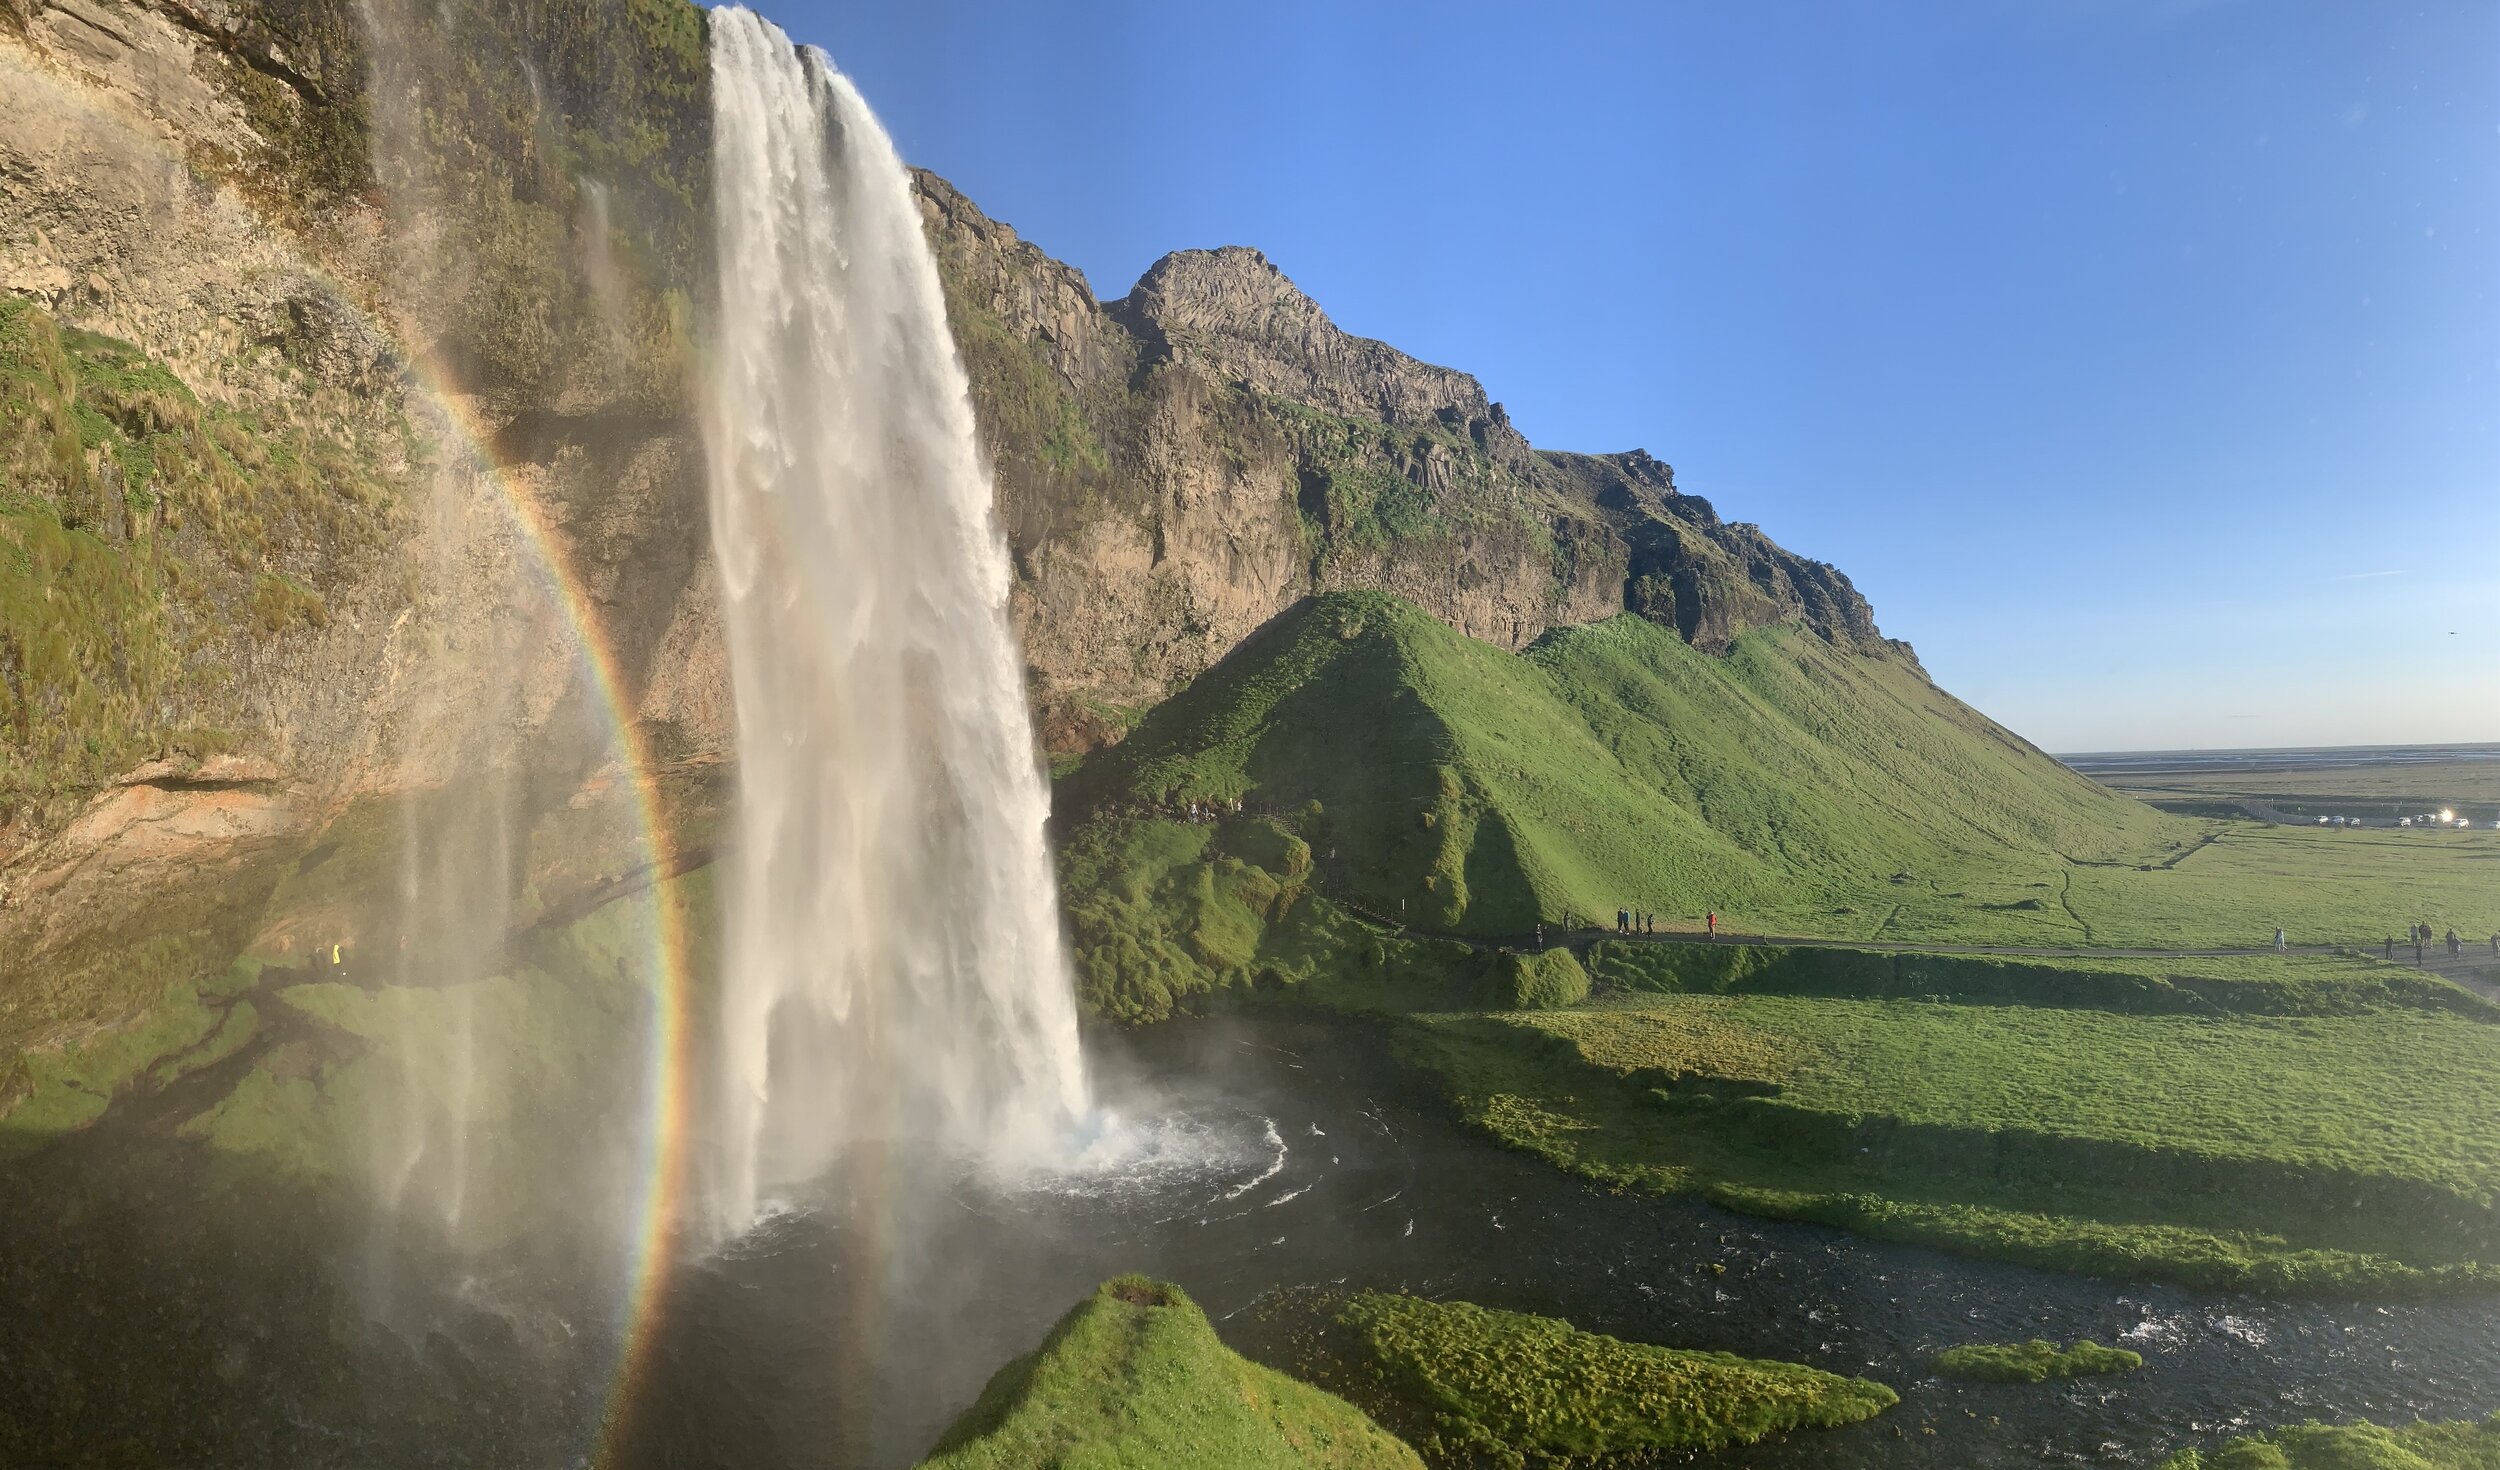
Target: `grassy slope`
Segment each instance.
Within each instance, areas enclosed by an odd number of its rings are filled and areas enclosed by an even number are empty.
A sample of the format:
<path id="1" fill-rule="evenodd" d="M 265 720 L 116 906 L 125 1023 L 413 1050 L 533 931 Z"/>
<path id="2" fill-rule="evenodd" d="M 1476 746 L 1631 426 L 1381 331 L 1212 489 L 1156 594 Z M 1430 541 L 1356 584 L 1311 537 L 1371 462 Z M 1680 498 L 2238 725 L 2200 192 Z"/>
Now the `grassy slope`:
<path id="1" fill-rule="evenodd" d="M 1890 891 L 1894 873 L 1935 874 L 2019 853 L 2033 869 L 2052 851 L 2094 859 L 2157 851 L 2194 833 L 2063 769 L 1927 684 L 1905 664 L 1841 654 L 1808 634 L 1761 629 L 1717 659 L 1638 618 L 1559 631 L 1521 657 L 1458 635 L 1412 606 L 1380 593 L 1326 595 L 1281 618 L 1164 706 L 1074 783 L 1080 801 L 1171 808 L 1194 799 L 1248 799 L 1257 809 L 1287 814 L 1317 852 L 1331 889 L 1422 925 L 1493 935 L 1630 906 L 1696 918 L 1706 910 L 1811 923 L 1837 900 Z M 2010 938 L 2043 930 L 2034 910 L 1996 926 Z"/>
<path id="2" fill-rule="evenodd" d="M 1618 1455 L 1710 1449 L 1754 1442 L 1781 1431 L 1855 1423 L 1899 1402 L 1890 1388 L 1800 1365 L 1634 1343 L 1576 1329 L 1554 1318 L 1391 1294 L 1361 1293 L 1339 1310 L 1333 1377 L 1344 1377 L 1349 1394 L 1413 1437 L 1437 1463 L 1504 1465 L 1576 1463 Z"/>
<path id="3" fill-rule="evenodd" d="M 1210 1467 L 1341 1467 L 1345 1470 L 1422 1470 L 1416 1453 L 1337 1397 L 1239 1357 L 1220 1342 L 1201 1310 L 1175 1287 L 1126 1276 L 1107 1283 L 1064 1317 L 1037 1351 L 1000 1369 L 976 1403 L 947 1431 L 924 1464 L 930 1470 L 1010 1470 L 1079 1464 L 1099 1470 L 1187 1465 Z"/>
<path id="4" fill-rule="evenodd" d="M 2161 1470 L 2500 1470 L 2500 1416 L 2472 1422 L 2419 1422 L 2394 1429 L 2366 1423 L 2335 1426 L 2313 1424 L 2230 1440 L 2210 1453 L 2188 1449 L 2163 1462 Z"/>

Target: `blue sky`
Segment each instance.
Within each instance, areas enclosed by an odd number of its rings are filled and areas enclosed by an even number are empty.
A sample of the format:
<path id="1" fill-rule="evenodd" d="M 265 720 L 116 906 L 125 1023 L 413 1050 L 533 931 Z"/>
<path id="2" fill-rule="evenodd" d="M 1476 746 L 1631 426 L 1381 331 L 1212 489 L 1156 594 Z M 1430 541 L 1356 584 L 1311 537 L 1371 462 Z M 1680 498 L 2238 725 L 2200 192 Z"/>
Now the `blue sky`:
<path id="1" fill-rule="evenodd" d="M 2500 6 L 2165 0 L 1594 5 L 818 3 L 764 0 L 771 15 L 855 76 L 903 148 L 1114 297 L 1167 249 L 1237 243 L 1261 248 L 1348 329 L 1476 374 L 1538 444 L 1593 451 L 1645 446 L 1675 465 L 1683 488 L 1854 576 L 1888 633 L 1913 640 L 1937 681 L 2053 750 L 2500 739 Z"/>

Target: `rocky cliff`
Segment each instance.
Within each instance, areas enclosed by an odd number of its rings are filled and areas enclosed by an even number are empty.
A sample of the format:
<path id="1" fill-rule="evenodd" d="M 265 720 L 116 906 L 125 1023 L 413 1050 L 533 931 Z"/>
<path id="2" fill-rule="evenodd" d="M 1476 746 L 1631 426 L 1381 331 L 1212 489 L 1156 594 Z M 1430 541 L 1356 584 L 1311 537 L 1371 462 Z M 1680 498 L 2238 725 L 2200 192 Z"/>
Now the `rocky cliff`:
<path id="1" fill-rule="evenodd" d="M 0 819 L 0 1055 L 94 1035 L 243 954 L 273 961 L 373 929 L 380 897 L 289 903 L 286 889 L 342 848 L 333 830 L 360 810 L 426 792 L 484 791 L 471 821 L 366 842 L 369 888 L 431 841 L 520 846 L 569 821 L 584 839 L 475 895 L 519 922 L 570 906 L 617 873 L 613 723 L 576 629 L 591 624 L 644 744 L 663 756 L 695 811 L 727 734 L 728 702 L 708 606 L 701 462 L 683 363 L 700 279 L 708 81 L 699 13 L 673 0 L 564 0 L 525 8 L 304 0 L 15 0 L 0 11 Z M 0 1059 L 0 1115 L 23 1093 L 24 1072 Z"/>
<path id="2" fill-rule="evenodd" d="M 1517 649 L 1550 629 L 1635 610 L 1714 652 L 1746 628 L 1796 621 L 1843 648 L 1908 658 L 1907 648 L 1880 638 L 1867 605 L 1838 569 L 1784 551 L 1753 526 L 1722 521 L 1707 500 L 1680 492 L 1670 467 L 1642 451 L 1597 455 L 1535 450 L 1475 379 L 1344 332 L 1259 251 L 1238 247 L 1166 255 L 1120 300 L 1100 302 L 1082 276 L 985 215 L 938 176 L 916 176 L 999 478 L 1000 507 L 1017 561 L 1017 612 L 1048 743 L 1061 750 L 1116 740 L 1121 725 L 1304 595 L 1363 587 L 1405 595 L 1469 636 Z"/>
<path id="3" fill-rule="evenodd" d="M 681 0 L 372 0 L 0 0 L 0 772 L 0 1055 L 110 1030 L 189 979 L 410 925 L 340 875 L 508 851 L 474 900 L 522 927 L 637 883 L 614 725 L 658 768 L 675 866 L 702 861 L 732 718 L 712 593 L 691 351 L 708 300 L 709 77 L 702 12 Z M 1473 378 L 1345 333 L 1260 253 L 1239 247 L 1171 254 L 1113 302 L 931 174 L 917 181 L 996 473 L 1034 702 L 1053 751 L 1092 749 L 1300 598 L 1336 588 L 1398 592 L 1465 634 L 1510 648 L 1629 607 L 1713 651 L 1747 627 L 1795 621 L 1843 648 L 1892 654 L 1846 577 L 1720 517 L 1649 454 L 1574 455 L 1533 449 Z"/>

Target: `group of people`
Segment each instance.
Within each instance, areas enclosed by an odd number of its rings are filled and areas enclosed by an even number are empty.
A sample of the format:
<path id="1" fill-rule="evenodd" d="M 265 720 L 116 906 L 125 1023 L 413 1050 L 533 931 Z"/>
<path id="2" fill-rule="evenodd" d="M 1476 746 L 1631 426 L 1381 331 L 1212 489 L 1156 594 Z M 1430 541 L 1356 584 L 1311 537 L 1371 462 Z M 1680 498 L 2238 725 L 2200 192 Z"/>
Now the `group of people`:
<path id="1" fill-rule="evenodd" d="M 2404 941 L 2413 947 L 2415 960 L 2418 965 L 2424 961 L 2428 947 L 2439 940 L 2435 940 L 2433 927 L 2427 923 L 2418 923 L 2410 926 Z M 2453 959 L 2461 956 L 2464 942 L 2452 926 L 2445 932 L 2444 942 L 2448 955 Z M 2385 939 L 2384 953 L 2386 958 L 2393 960 L 2395 947 L 2399 941 L 2392 934 Z M 2500 932 L 2495 932 L 2489 940 L 2494 958 L 2500 958 Z"/>
<path id="2" fill-rule="evenodd" d="M 1615 932 L 1622 935 L 1652 935 L 1656 934 L 1656 914 L 1619 907 L 1616 917 Z M 1714 910 L 1706 915 L 1705 930 L 1709 937 L 1715 939 L 1718 931 L 1718 919 Z"/>

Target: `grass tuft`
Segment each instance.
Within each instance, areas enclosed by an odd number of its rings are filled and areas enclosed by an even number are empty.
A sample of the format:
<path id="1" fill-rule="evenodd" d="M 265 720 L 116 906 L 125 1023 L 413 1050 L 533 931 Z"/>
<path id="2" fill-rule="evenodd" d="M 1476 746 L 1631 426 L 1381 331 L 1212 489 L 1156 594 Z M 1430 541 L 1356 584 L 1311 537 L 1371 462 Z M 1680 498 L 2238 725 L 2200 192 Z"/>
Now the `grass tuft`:
<path id="1" fill-rule="evenodd" d="M 1936 1355 L 1931 1364 L 1938 1373 L 1951 1377 L 1999 1383 L 2039 1383 L 2054 1378 L 2125 1373 L 2142 1367 L 2142 1356 L 2130 1350 L 2107 1348 L 2083 1339 L 2066 1350 L 2047 1340 L 2034 1339 L 2024 1343 L 1967 1345 L 1949 1349 Z"/>

